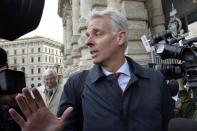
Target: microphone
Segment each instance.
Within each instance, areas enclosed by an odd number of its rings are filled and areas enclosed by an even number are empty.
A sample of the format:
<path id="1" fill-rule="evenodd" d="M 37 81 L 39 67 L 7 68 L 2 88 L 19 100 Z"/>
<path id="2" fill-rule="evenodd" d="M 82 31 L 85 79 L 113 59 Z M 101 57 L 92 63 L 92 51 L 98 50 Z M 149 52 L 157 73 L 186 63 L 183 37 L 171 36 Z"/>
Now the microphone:
<path id="1" fill-rule="evenodd" d="M 0 19 L 1 17 L 0 24 L 0 38 L 2 38 L 8 40 L 13 40 L 35 29 L 36 29 L 40 22 L 44 6 L 45 0 L 0 0 Z"/>
<path id="2" fill-rule="evenodd" d="M 197 121 L 195 121 L 191 119 L 180 118 L 176 118 L 171 120 L 170 121 L 168 127 L 168 131 L 197 131 Z"/>

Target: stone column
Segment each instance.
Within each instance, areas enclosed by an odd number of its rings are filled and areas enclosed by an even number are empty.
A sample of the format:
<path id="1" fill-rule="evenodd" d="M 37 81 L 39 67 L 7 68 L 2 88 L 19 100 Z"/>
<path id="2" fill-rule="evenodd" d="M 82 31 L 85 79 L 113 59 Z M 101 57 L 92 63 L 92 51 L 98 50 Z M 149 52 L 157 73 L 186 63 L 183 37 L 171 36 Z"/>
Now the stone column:
<path id="1" fill-rule="evenodd" d="M 67 48 L 68 43 L 67 42 L 67 27 L 66 23 L 67 25 L 66 17 L 64 14 L 62 18 L 63 28 L 63 37 L 64 51 L 63 57 L 64 61 L 64 67 L 67 67 L 67 57 L 68 53 Z"/>
<path id="2" fill-rule="evenodd" d="M 81 1 L 77 0 L 72 0 L 72 15 L 73 29 L 73 35 L 79 35 L 78 30 L 79 21 L 80 13 L 80 3 L 79 2 Z"/>
<path id="3" fill-rule="evenodd" d="M 84 17 L 88 15 L 91 10 L 92 6 L 92 0 L 80 0 L 80 7 L 81 17 Z"/>
<path id="4" fill-rule="evenodd" d="M 163 12 L 161 0 L 147 0 L 147 4 L 149 15 L 150 31 L 149 33 L 156 33 L 161 32 L 165 30 L 165 25 L 164 27 L 165 21 L 165 20 Z M 151 55 L 152 62 L 154 62 L 155 61 L 157 63 L 156 61 L 160 61 L 159 64 L 162 61 L 165 63 L 169 63 L 167 61 L 169 60 L 165 60 L 165 62 L 156 54 L 155 53 Z"/>
<path id="5" fill-rule="evenodd" d="M 147 0 L 147 4 L 149 9 L 149 14 L 151 26 L 152 30 L 150 31 L 155 32 L 160 32 L 165 30 L 165 25 L 164 27 L 165 21 L 164 15 L 163 13 L 161 0 Z"/>
<path id="6" fill-rule="evenodd" d="M 148 21 L 148 14 L 145 6 L 145 2 L 143 0 L 135 1 L 128 1 L 122 0 L 121 4 L 122 8 L 122 12 L 124 13 L 128 20 L 129 31 L 128 38 L 129 36 L 129 41 L 127 49 L 126 54 L 132 58 L 140 64 L 145 65 L 149 62 L 150 58 L 149 54 L 146 52 L 144 47 L 141 41 L 141 36 L 143 35 L 147 35 L 149 31 L 148 30 L 147 19 Z"/>
<path id="7" fill-rule="evenodd" d="M 64 43 L 66 43 L 65 48 L 65 68 L 66 66 L 65 73 L 65 77 L 67 77 L 70 71 L 70 67 L 71 67 L 73 62 L 72 58 L 71 54 L 72 56 L 72 46 L 71 42 L 73 33 L 72 26 L 72 20 L 71 11 L 71 7 L 70 3 L 66 3 L 65 9 L 64 12 L 65 18 L 64 18 L 66 26 L 65 27 L 65 39 L 66 39 Z"/>
<path id="8" fill-rule="evenodd" d="M 70 50 L 71 48 L 71 44 L 72 30 L 72 17 L 70 16 L 66 16 L 66 40 L 67 46 L 66 44 L 66 49 Z"/>
<path id="9" fill-rule="evenodd" d="M 65 51 L 66 49 L 66 20 L 65 15 L 62 19 L 63 27 L 63 43 L 65 46 Z"/>
<path id="10" fill-rule="evenodd" d="M 80 60 L 78 62 L 79 69 L 77 70 L 86 69 L 88 65 L 86 64 L 89 63 L 90 59 L 90 57 L 88 57 L 87 59 L 86 54 L 89 54 L 89 52 L 85 45 L 85 34 L 84 36 L 86 29 L 87 25 L 86 20 L 87 15 L 91 12 L 92 6 L 92 2 L 94 1 L 90 0 L 80 0 L 80 17 L 81 15 L 80 19 L 79 26 L 80 37 L 78 41 L 78 45 L 80 50 L 79 50 L 81 54 Z"/>

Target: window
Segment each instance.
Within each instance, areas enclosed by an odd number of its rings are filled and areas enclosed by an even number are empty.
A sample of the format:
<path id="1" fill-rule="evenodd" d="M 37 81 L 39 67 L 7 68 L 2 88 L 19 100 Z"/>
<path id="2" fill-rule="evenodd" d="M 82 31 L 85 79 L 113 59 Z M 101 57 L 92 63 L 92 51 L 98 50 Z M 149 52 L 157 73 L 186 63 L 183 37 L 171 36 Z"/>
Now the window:
<path id="1" fill-rule="evenodd" d="M 38 68 L 38 74 L 40 74 L 41 70 L 42 69 Z"/>
<path id="2" fill-rule="evenodd" d="M 32 82 L 34 79 L 35 78 L 31 78 Z"/>
<path id="3" fill-rule="evenodd" d="M 22 49 L 22 54 L 25 54 L 25 49 Z"/>
<path id="4" fill-rule="evenodd" d="M 47 48 L 45 48 L 45 53 L 47 53 Z"/>
<path id="5" fill-rule="evenodd" d="M 47 55 L 45 58 L 45 62 L 47 62 Z"/>
<path id="6" fill-rule="evenodd" d="M 22 62 L 24 65 L 25 61 L 25 58 L 22 58 Z"/>
<path id="7" fill-rule="evenodd" d="M 33 84 L 31 84 L 31 88 L 35 87 L 35 85 Z"/>
<path id="8" fill-rule="evenodd" d="M 32 47 L 31 49 L 31 53 L 34 53 L 34 49 Z"/>
<path id="9" fill-rule="evenodd" d="M 34 74 L 34 69 L 31 69 L 31 74 Z"/>
<path id="10" fill-rule="evenodd" d="M 22 67 L 21 70 L 22 71 L 25 73 L 25 67 Z"/>
<path id="11" fill-rule="evenodd" d="M 33 63 L 34 62 L 34 58 L 32 56 L 31 58 L 31 62 Z"/>
<path id="12" fill-rule="evenodd" d="M 42 49 L 38 48 L 38 52 L 41 52 L 41 50 Z"/>
<path id="13" fill-rule="evenodd" d="M 42 61 L 41 60 L 40 56 L 39 58 L 38 56 L 38 62 Z"/>
<path id="14" fill-rule="evenodd" d="M 54 62 L 54 58 L 52 56 L 51 58 L 52 62 Z"/>
<path id="15" fill-rule="evenodd" d="M 63 73 L 63 68 L 61 66 L 60 71 L 60 73 Z"/>
<path id="16" fill-rule="evenodd" d="M 41 83 L 38 83 L 37 87 L 38 85 L 38 87 L 41 86 Z"/>
<path id="17" fill-rule="evenodd" d="M 38 76 L 38 80 L 41 80 L 40 76 L 39 78 Z"/>
<path id="18" fill-rule="evenodd" d="M 18 59 L 14 58 L 14 64 L 17 64 L 17 60 Z"/>
<path id="19" fill-rule="evenodd" d="M 14 55 L 18 54 L 17 53 L 17 50 L 14 50 Z"/>

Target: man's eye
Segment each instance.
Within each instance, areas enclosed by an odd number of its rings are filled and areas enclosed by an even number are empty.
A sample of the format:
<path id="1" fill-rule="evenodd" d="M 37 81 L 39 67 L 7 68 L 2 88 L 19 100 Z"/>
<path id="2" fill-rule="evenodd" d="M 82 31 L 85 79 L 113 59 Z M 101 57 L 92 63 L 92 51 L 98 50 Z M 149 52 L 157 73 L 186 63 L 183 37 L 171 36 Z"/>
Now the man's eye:
<path id="1" fill-rule="evenodd" d="M 96 32 L 95 35 L 97 36 L 101 36 L 103 34 L 100 32 Z"/>
<path id="2" fill-rule="evenodd" d="M 84 36 L 89 37 L 88 33 L 87 35 Z"/>

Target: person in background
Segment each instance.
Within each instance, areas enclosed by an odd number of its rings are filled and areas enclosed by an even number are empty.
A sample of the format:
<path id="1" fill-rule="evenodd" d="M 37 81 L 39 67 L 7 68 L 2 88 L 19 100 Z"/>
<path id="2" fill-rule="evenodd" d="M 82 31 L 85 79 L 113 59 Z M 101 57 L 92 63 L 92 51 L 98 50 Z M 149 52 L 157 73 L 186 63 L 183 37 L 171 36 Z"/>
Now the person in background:
<path id="1" fill-rule="evenodd" d="M 170 79 L 167 85 L 170 91 L 171 96 L 173 97 L 177 96 L 179 89 L 179 85 L 177 81 L 178 80 L 173 79 L 171 81 Z"/>
<path id="2" fill-rule="evenodd" d="M 177 113 L 178 115 L 181 108 L 181 104 L 180 100 L 177 95 L 178 95 L 179 87 L 179 85 L 176 79 L 172 79 L 171 81 L 170 79 L 167 85 L 170 91 L 170 92 L 172 99 L 172 103 L 174 108 L 175 116 L 177 116 Z"/>
<path id="3" fill-rule="evenodd" d="M 93 11 L 88 20 L 88 24 L 86 32 L 86 38 L 85 43 L 88 48 L 91 55 L 94 66 L 89 71 L 83 84 L 84 88 L 82 92 L 82 106 L 80 110 L 77 105 L 77 100 L 75 96 L 75 90 L 80 81 L 80 73 L 76 73 L 69 78 L 65 84 L 61 99 L 58 113 L 58 117 L 51 114 L 43 103 L 43 101 L 35 88 L 32 90 L 35 95 L 35 99 L 32 99 L 30 94 L 27 89 L 23 89 L 24 97 L 20 96 L 16 98 L 22 110 L 25 114 L 27 120 L 22 119 L 20 115 L 13 109 L 10 110 L 10 113 L 13 118 L 21 127 L 25 131 L 72 131 L 167 131 L 168 122 L 173 116 L 173 108 L 171 102 L 171 96 L 164 77 L 161 73 L 153 69 L 145 68 L 138 64 L 133 60 L 127 56 L 125 56 L 125 52 L 128 42 L 128 30 L 127 19 L 117 10 L 109 8 L 101 11 Z M 76 115 L 81 113 L 82 119 L 81 119 Z M 28 102 L 24 103 L 23 99 L 24 99 Z M 35 112 L 34 109 L 38 109 Z"/>
<path id="4" fill-rule="evenodd" d="M 46 69 L 43 73 L 42 75 L 43 85 L 39 87 L 37 87 L 37 88 L 41 95 L 46 105 L 50 111 L 54 114 L 58 113 L 57 112 L 58 107 L 60 99 L 63 89 L 63 88 L 59 86 L 58 81 L 58 77 L 56 71 L 55 71 L 52 69 Z"/>
<path id="5" fill-rule="evenodd" d="M 17 94 L 0 94 L 0 131 L 21 131 L 20 127 L 17 124 L 11 117 L 8 111 L 10 107 L 18 109 L 19 108 L 16 102 L 15 98 Z M 7 54 L 5 50 L 2 48 L 0 48 L 0 73 L 3 70 L 8 68 L 7 58 Z"/>
<path id="6" fill-rule="evenodd" d="M 194 117 L 194 113 L 197 114 L 195 113 L 197 110 L 196 103 L 192 98 L 192 90 L 190 88 L 186 89 L 187 84 L 186 86 L 184 83 L 184 78 L 180 78 L 178 79 L 177 79 L 179 86 L 178 98 L 179 98 L 181 103 L 181 107 L 179 112 L 178 117 L 189 118 L 189 119 L 193 119 L 197 120 L 196 114 Z"/>

